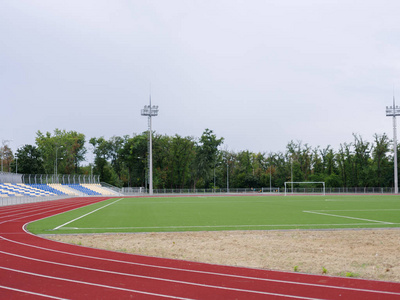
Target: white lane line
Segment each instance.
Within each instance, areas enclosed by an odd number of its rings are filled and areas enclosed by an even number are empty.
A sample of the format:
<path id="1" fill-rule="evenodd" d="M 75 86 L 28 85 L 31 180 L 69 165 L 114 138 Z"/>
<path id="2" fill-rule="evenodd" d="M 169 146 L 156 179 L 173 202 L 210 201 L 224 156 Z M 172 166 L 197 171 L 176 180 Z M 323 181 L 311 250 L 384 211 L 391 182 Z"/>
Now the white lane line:
<path id="1" fill-rule="evenodd" d="M 114 204 L 124 199 L 122 198 L 120 198 L 115 201 L 92 211 L 79 217 L 69 221 L 61 225 L 54 228 L 53 230 L 57 230 L 64 226 L 69 224 L 75 221 L 87 216 L 104 208 Z"/>
<path id="2" fill-rule="evenodd" d="M 48 207 L 41 207 L 43 208 L 32 209 L 28 211 L 23 211 L 19 213 L 9 214 L 8 214 L 4 216 L 0 216 L 0 220 L 5 219 L 6 222 L 10 217 L 15 217 L 19 215 L 23 215 L 23 219 L 25 217 L 27 217 L 26 213 L 41 212 L 47 212 Z M 63 205 L 55 206 L 57 205 L 52 206 L 52 208 L 57 209 L 59 209 L 67 207 L 73 207 L 74 205 L 75 204 L 70 204 L 67 206 Z"/>
<path id="3" fill-rule="evenodd" d="M 98 202 L 88 202 L 83 205 L 78 205 L 79 203 L 70 204 L 56 207 L 56 208 L 51 207 L 53 209 L 49 209 L 50 207 L 46 207 L 44 208 L 48 210 L 37 212 L 33 214 L 26 215 L 12 219 L 7 219 L 3 221 L 0 221 L 0 225 L 4 223 L 17 221 L 18 220 L 43 214 L 46 213 L 63 210 L 64 211 L 62 211 L 58 213 L 54 213 L 54 215 L 60 214 L 65 212 L 67 211 L 63 209 L 69 208 L 67 209 L 71 210 L 79 208 L 93 204 L 100 202 L 101 201 L 96 201 Z M 32 214 L 32 211 L 28 212 Z M 38 218 L 37 220 L 33 220 L 35 221 L 39 220 Z M 49 217 L 48 215 L 45 217 Z M 15 216 L 10 216 L 13 217 Z"/>
<path id="4" fill-rule="evenodd" d="M 343 218 L 358 220 L 372 222 L 384 224 L 388 224 L 392 225 L 395 223 L 381 221 L 368 219 L 352 217 L 348 216 L 337 215 L 324 213 L 319 212 L 315 211 L 302 211 L 306 213 L 307 213 L 323 215 L 336 217 Z"/>
<path id="5" fill-rule="evenodd" d="M 157 296 L 172 299 L 180 299 L 185 300 L 190 298 L 185 298 L 173 296 L 154 293 L 136 290 L 110 286 L 106 285 L 99 284 L 87 282 L 76 280 L 69 279 L 57 277 L 45 275 L 42 274 L 29 272 L 0 266 L 0 269 L 2 269 L 19 273 L 30 275 L 44 278 L 57 280 L 70 282 L 74 283 L 87 285 L 105 288 L 136 293 L 148 295 Z"/>
<path id="6" fill-rule="evenodd" d="M 46 295 L 41 293 L 37 293 L 25 290 L 13 288 L 5 286 L 1 286 L 0 284 L 0 289 L 3 289 L 10 290 L 22 293 L 24 293 L 32 295 L 44 297 L 52 299 L 63 300 L 67 300 L 67 298 L 61 298 L 49 295 Z"/>
<path id="7" fill-rule="evenodd" d="M 31 207 L 28 211 L 24 211 L 25 215 L 18 217 L 14 217 L 21 214 L 8 215 L 8 218 L 2 221 L 0 221 L 0 225 L 9 222 L 13 222 L 18 220 L 35 216 L 39 215 L 48 214 L 49 212 L 53 212 L 52 216 L 83 207 L 98 203 L 102 201 L 110 199 L 109 197 L 104 197 L 99 200 L 83 199 L 87 201 L 83 202 L 82 203 L 82 199 L 77 198 L 61 199 L 63 200 L 67 200 L 69 201 L 57 202 L 57 206 L 52 203 L 41 202 L 42 206 Z M 49 215 L 45 215 L 47 216 L 34 220 L 35 221 L 39 220 L 43 218 L 49 217 Z"/>
<path id="8" fill-rule="evenodd" d="M 288 297 L 298 299 L 307 299 L 312 300 L 316 299 L 307 297 L 276 293 L 260 291 L 235 288 L 224 286 L 218 286 L 178 280 L 168 279 L 164 278 L 147 276 L 134 274 L 124 273 L 107 270 L 97 269 L 92 268 L 73 265 L 42 260 L 15 254 L 2 251 L 0 253 L 13 256 L 20 258 L 51 264 L 57 265 L 65 267 L 75 268 L 88 271 L 100 272 L 103 273 L 124 276 L 144 279 L 151 280 L 160 281 L 178 284 L 188 285 L 201 287 L 215 289 L 225 290 L 256 294 L 269 295 L 284 297 Z M 162 296 L 171 297 L 168 295 L 164 295 Z M 42 275 L 47 277 L 49 275 Z M 60 280 L 62 278 L 56 277 Z M 115 287 L 110 286 L 111 289 Z M 65 280 L 71 280 L 70 278 Z M 20 272 L 25 272 L 24 270 Z"/>
<path id="9" fill-rule="evenodd" d="M 202 271 L 197 270 L 168 267 L 164 266 L 141 263 L 112 259 L 98 257 L 73 253 L 57 250 L 42 247 L 23 243 L 7 239 L 7 238 L 0 236 L 0 238 L 8 241 L 14 243 L 30 247 L 48 251 L 58 253 L 64 254 L 96 260 L 105 261 L 124 264 L 167 270 L 177 271 L 181 271 L 185 273 L 191 273 L 217 276 L 250 280 L 291 284 L 295 285 L 304 286 L 316 287 L 329 288 L 341 290 L 357 291 L 373 293 L 395 295 L 400 296 L 400 293 L 377 290 L 373 290 L 354 288 L 338 286 L 318 284 L 301 282 L 284 280 L 272 279 L 255 277 L 223 273 Z"/>
<path id="10" fill-rule="evenodd" d="M 108 274 L 118 275 L 130 277 L 139 278 L 150 280 L 162 281 L 177 284 L 189 285 L 201 287 L 206 288 L 216 289 L 240 292 L 273 296 L 277 296 L 281 297 L 298 299 L 317 300 L 316 298 L 312 298 L 300 296 L 268 292 L 253 290 L 242 289 L 223 286 L 217 286 L 213 285 L 203 284 L 192 282 L 188 282 L 177 280 L 155 277 L 123 273 L 113 271 L 103 270 L 91 268 L 52 262 L 39 259 L 35 259 L 23 256 L 5 252 L 0 251 L 0 253 L 7 254 L 18 257 L 45 263 L 59 265 L 66 267 L 76 268 L 85 270 L 90 271 L 100 272 Z M 40 276 L 62 280 L 78 282 L 85 284 L 88 283 L 83 281 L 50 276 L 36 273 L 31 273 L 39 276 Z M 151 293 L 149 294 L 165 297 L 177 299 L 187 299 L 168 295 Z M 25 273 L 30 273 L 26 271 L 10 269 L 0 266 L 2 268 L 19 272 Z M 118 287 L 110 286 L 104 286 L 113 289 L 119 289 Z M 128 289 L 136 292 L 149 293 L 142 291 L 134 290 Z M 95 284 L 98 285 L 103 286 L 105 285 L 99 284 Z"/>
<path id="11" fill-rule="evenodd" d="M 29 215 L 24 215 L 20 217 L 18 217 L 11 219 L 7 219 L 3 221 L 0 222 L 0 225 L 4 223 L 17 221 L 18 220 L 26 218 L 35 216 L 44 214 L 45 213 L 51 212 L 58 211 L 62 209 L 73 207 L 77 208 L 81 208 L 78 206 L 79 207 L 73 206 L 72 205 L 70 206 L 56 208 L 49 210 L 37 212 Z M 60 213 L 64 212 L 66 211 L 63 211 Z M 33 213 L 31 212 L 30 212 L 28 213 Z M 56 215 L 56 214 L 57 213 L 53 214 Z M 13 216 L 12 216 L 10 217 L 15 217 Z M 70 209 L 71 210 L 74 208 Z M 46 217 L 48 217 L 47 215 Z"/>

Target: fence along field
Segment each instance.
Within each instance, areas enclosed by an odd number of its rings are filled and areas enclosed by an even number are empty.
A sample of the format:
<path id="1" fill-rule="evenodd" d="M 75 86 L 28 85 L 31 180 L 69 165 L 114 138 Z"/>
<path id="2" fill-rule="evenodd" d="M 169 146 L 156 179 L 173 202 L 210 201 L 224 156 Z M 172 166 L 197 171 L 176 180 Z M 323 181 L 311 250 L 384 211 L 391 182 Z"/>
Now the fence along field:
<path id="1" fill-rule="evenodd" d="M 332 195 L 324 196 L 255 196 L 213 197 L 204 196 L 192 197 L 145 198 L 127 198 L 111 199 L 28 224 L 27 229 L 35 234 L 78 233 L 135 232 L 161 232 L 194 231 L 245 230 L 317 229 L 346 228 L 382 228 L 399 227 L 400 221 L 400 196 L 388 195 L 379 196 L 373 195 L 366 196 Z"/>

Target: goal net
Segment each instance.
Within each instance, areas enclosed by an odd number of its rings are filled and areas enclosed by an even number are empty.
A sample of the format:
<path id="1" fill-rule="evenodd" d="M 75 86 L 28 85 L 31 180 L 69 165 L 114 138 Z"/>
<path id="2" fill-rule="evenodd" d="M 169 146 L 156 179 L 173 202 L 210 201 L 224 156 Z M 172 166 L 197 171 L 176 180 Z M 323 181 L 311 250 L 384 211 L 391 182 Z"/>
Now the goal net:
<path id="1" fill-rule="evenodd" d="M 284 185 L 285 192 L 285 196 L 291 194 L 314 194 L 325 195 L 325 182 L 285 182 Z"/>

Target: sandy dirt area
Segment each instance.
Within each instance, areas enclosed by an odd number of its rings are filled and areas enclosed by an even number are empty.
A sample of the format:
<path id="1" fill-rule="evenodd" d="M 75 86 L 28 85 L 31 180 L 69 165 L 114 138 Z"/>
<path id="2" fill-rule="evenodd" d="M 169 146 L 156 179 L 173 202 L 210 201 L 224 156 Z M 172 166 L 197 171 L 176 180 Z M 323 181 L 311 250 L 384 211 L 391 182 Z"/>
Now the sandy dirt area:
<path id="1" fill-rule="evenodd" d="M 317 230 L 309 231 L 301 230 L 279 231 L 238 231 L 204 232 L 152 233 L 63 235 L 45 236 L 55 240 L 90 247 L 136 254 L 218 264 L 227 265 L 325 275 L 351 277 L 400 282 L 400 229 L 375 229 L 373 230 Z"/>

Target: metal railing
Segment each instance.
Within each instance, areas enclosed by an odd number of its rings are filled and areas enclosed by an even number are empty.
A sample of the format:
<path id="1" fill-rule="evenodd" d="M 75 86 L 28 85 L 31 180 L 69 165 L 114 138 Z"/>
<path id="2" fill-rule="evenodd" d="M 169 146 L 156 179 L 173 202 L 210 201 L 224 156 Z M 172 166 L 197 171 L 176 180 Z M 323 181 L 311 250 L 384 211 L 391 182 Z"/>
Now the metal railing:
<path id="1" fill-rule="evenodd" d="M 153 192 L 155 194 L 227 194 L 234 193 L 232 194 L 241 193 L 262 193 L 262 189 L 260 188 L 256 189 L 252 188 L 228 188 L 230 189 L 223 188 L 211 189 L 213 188 L 209 189 L 154 189 Z"/>
<path id="2" fill-rule="evenodd" d="M 143 187 L 122 187 L 124 188 L 120 188 L 119 193 L 123 195 L 138 195 L 147 194 L 147 190 Z M 115 189 L 112 190 L 116 191 Z"/>
<path id="3" fill-rule="evenodd" d="M 248 194 L 260 193 L 263 194 L 284 194 L 284 189 L 277 187 L 265 187 L 261 188 L 233 188 L 225 189 L 227 188 L 215 189 L 154 189 L 152 194 L 160 194 L 158 195 L 167 194 L 241 194 L 239 193 Z M 325 194 L 394 194 L 394 187 L 384 187 L 386 188 L 378 187 L 349 187 L 331 188 L 325 187 Z M 303 188 L 293 188 L 293 194 L 323 194 L 324 192 L 323 188 L 314 188 L 307 187 Z M 147 190 L 143 187 L 139 192 L 139 188 L 135 188 L 137 193 L 146 194 Z M 291 187 L 286 189 L 288 194 L 292 193 Z M 120 193 L 125 194 L 126 188 L 122 188 Z"/>
<path id="4" fill-rule="evenodd" d="M 223 194 L 227 195 L 232 194 L 259 194 L 266 195 L 270 194 L 279 195 L 284 195 L 283 189 L 277 188 L 275 187 L 271 188 L 230 188 L 229 190 L 225 189 L 157 189 L 153 190 L 153 195 L 202 195 Z M 376 194 L 394 194 L 394 187 L 388 188 L 366 187 L 363 188 L 357 187 L 351 188 L 347 187 L 343 187 L 339 188 L 325 188 L 325 194 Z M 20 196 L 4 197 L 0 198 L 0 206 L 14 205 L 18 204 L 31 203 L 55 200 L 74 197 L 70 195 L 64 195 L 60 196 L 42 196 L 38 197 L 26 196 Z M 101 185 L 120 194 L 122 196 L 143 195 L 147 195 L 148 191 L 144 187 L 126 188 L 118 188 L 102 182 Z M 294 188 L 292 193 L 298 195 L 305 194 L 313 194 L 317 195 L 323 192 L 321 188 Z M 286 192 L 289 196 L 292 192 L 289 188 Z M 87 195 L 83 195 L 86 197 L 91 197 Z"/>
<path id="5" fill-rule="evenodd" d="M 53 183 L 62 184 L 96 184 L 100 183 L 100 175 L 95 175 L 91 176 L 91 175 L 67 174 L 57 174 L 59 175 L 51 174 L 26 174 L 22 176 L 22 182 L 26 184 L 49 184 Z"/>
<path id="6" fill-rule="evenodd" d="M 395 191 L 394 187 L 355 187 L 351 188 L 347 187 L 342 187 L 340 188 L 327 188 L 326 187 L 325 192 L 331 194 L 343 194 L 341 193 L 348 194 L 346 193 L 353 194 L 394 194 Z"/>
<path id="7" fill-rule="evenodd" d="M 11 173 L 7 172 L 1 172 L 0 170 L 0 183 L 22 183 L 22 174 Z"/>

